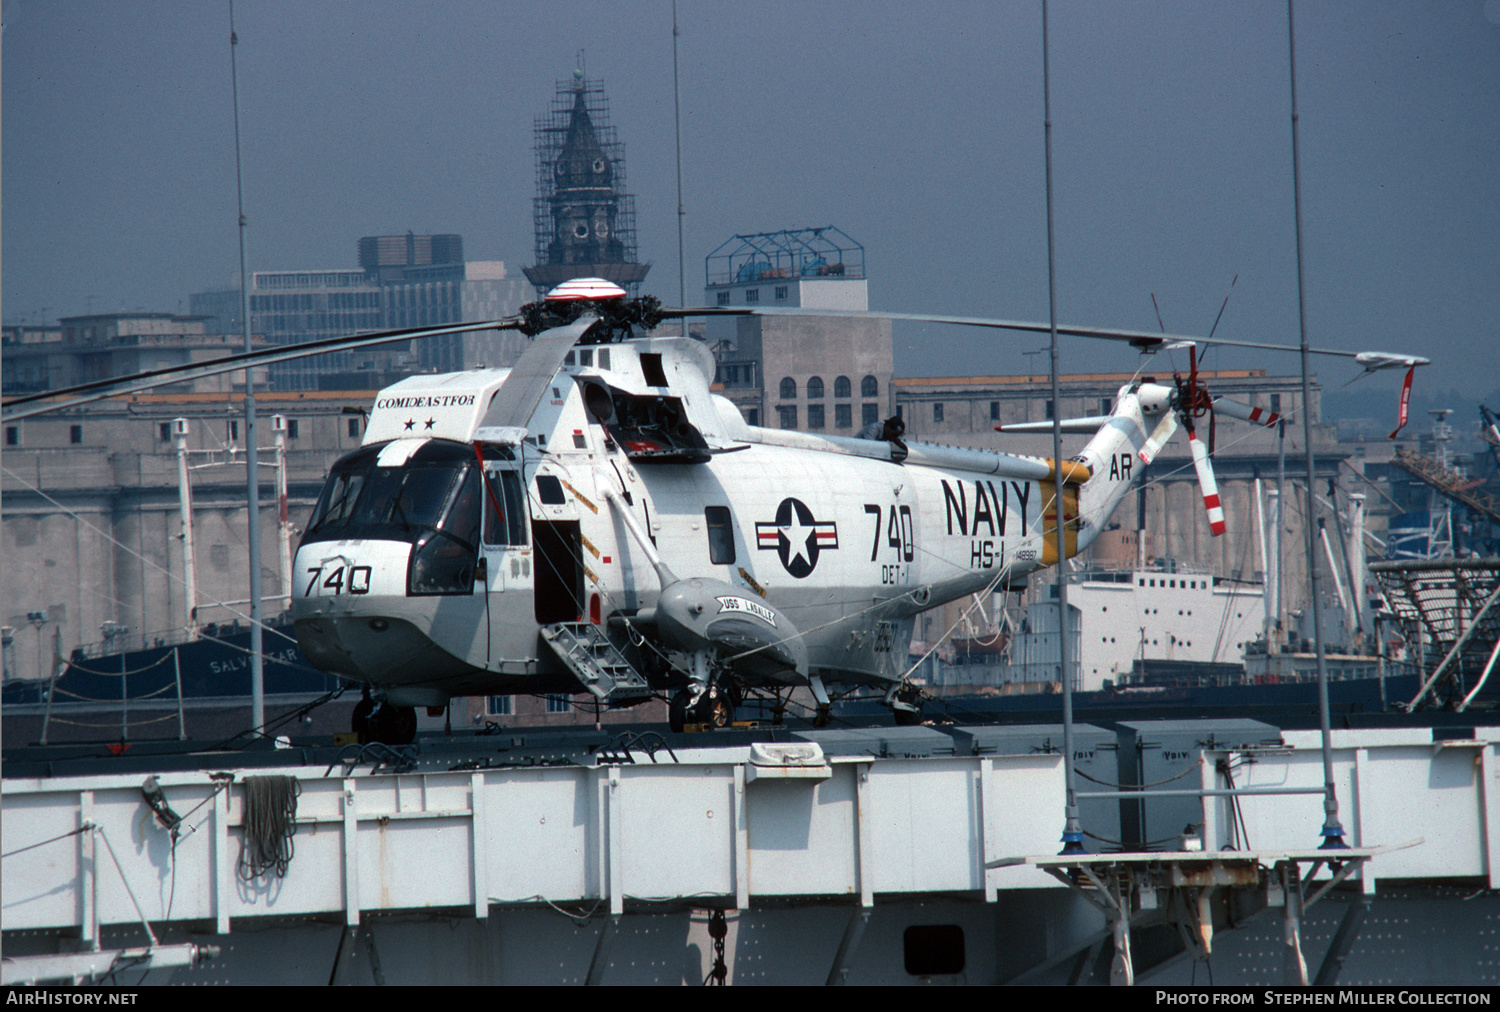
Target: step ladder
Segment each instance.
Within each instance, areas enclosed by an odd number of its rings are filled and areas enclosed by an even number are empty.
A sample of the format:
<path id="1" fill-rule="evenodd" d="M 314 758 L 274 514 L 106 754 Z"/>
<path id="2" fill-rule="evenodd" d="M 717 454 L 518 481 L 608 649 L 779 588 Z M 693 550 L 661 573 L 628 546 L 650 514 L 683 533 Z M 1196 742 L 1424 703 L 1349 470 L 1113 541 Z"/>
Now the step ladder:
<path id="1" fill-rule="evenodd" d="M 541 634 L 560 659 L 592 695 L 609 705 L 623 705 L 651 698 L 654 693 L 642 674 L 634 668 L 599 626 L 586 622 L 541 625 Z"/>

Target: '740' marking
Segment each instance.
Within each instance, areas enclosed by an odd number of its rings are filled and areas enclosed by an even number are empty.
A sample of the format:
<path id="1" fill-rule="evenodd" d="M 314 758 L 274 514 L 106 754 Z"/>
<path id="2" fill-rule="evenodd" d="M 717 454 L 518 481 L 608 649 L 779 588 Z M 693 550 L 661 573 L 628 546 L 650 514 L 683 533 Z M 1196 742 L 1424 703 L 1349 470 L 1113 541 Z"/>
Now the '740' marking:
<path id="1" fill-rule="evenodd" d="M 369 594 L 372 570 L 370 566 L 347 566 L 340 565 L 335 568 L 322 580 L 321 587 L 330 591 L 335 595 L 346 592 L 353 595 Z M 328 566 L 306 569 L 312 576 L 304 593 L 304 597 L 314 596 L 323 573 Z"/>

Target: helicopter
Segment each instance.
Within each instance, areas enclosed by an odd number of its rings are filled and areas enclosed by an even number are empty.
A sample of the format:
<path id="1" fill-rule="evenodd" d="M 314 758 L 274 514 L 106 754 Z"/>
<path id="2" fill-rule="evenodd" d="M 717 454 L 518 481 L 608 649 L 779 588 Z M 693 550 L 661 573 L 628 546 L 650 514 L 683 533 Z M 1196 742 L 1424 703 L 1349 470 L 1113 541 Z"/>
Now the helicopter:
<path id="1" fill-rule="evenodd" d="M 1056 563 L 1059 512 L 1069 558 L 1092 543 L 1140 470 L 1182 424 L 1188 429 L 1213 533 L 1225 530 L 1209 459 L 1192 421 L 1215 408 L 1193 370 L 1173 386 L 1140 379 L 1121 388 L 1110 415 L 1067 421 L 1064 429 L 1094 433 L 1079 455 L 1064 461 L 882 438 L 824 436 L 748 425 L 732 402 L 710 390 L 716 365 L 704 343 L 685 337 L 636 337 L 661 319 L 658 307 L 600 279 L 577 279 L 523 310 L 534 342 L 513 368 L 408 378 L 379 392 L 361 447 L 335 464 L 297 550 L 291 611 L 303 655 L 321 668 L 380 688 L 384 698 L 361 713 L 378 739 L 409 737 L 418 705 L 437 711 L 456 695 L 588 692 L 603 705 L 628 705 L 670 692 L 669 726 L 727 726 L 747 694 L 807 688 L 826 721 L 833 689 L 875 689 L 901 724 L 920 719 L 920 694 L 904 677 L 915 617 L 924 610 L 997 587 L 1021 586 L 1029 572 Z"/>
<path id="2" fill-rule="evenodd" d="M 871 439 L 752 427 L 729 400 L 711 391 L 716 362 L 702 341 L 650 335 L 663 320 L 688 316 L 818 314 L 809 310 L 717 308 L 669 310 L 598 278 L 565 282 L 513 319 L 366 335 L 247 354 L 8 401 L 6 420 L 181 379 L 329 350 L 471 329 L 516 328 L 533 340 L 513 367 L 410 377 L 378 392 L 359 447 L 333 464 L 295 553 L 290 608 L 301 651 L 314 665 L 367 687 L 353 717 L 362 738 L 398 745 L 415 737 L 417 706 L 438 713 L 454 696 L 588 693 L 602 706 L 630 706 L 668 693 L 670 727 L 727 726 L 746 698 L 810 690 L 822 724 L 837 692 L 874 691 L 902 725 L 921 720 L 921 692 L 907 677 L 906 655 L 918 613 L 976 593 L 1021 586 L 1033 571 L 1088 548 L 1141 471 L 1181 427 L 1187 431 L 1213 535 L 1225 530 L 1208 449 L 1197 436 L 1197 422 L 1218 412 L 1274 426 L 1277 416 L 1207 393 L 1192 353 L 1190 373 L 1167 383 L 1140 376 L 1120 388 L 1110 414 L 1059 421 L 1061 430 L 1091 437 L 1068 461 L 907 441 L 890 428 Z M 1146 350 L 1196 347 L 1196 341 L 1130 331 L 1058 327 L 1056 332 L 1130 342 Z M 881 313 L 885 317 L 1039 332 L 1048 326 L 999 320 Z M 1361 357 L 1365 369 L 1426 364 L 1411 355 Z M 1006 432 L 1051 430 L 1046 422 L 1003 426 Z"/>

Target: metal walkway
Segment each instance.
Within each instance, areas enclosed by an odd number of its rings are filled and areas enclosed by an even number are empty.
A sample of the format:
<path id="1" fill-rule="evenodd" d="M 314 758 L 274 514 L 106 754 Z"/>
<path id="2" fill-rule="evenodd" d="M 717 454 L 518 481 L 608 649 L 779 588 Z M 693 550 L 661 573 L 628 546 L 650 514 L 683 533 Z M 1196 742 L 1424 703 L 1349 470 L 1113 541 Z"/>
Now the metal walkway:
<path id="1" fill-rule="evenodd" d="M 1040 866 L 1056 865 L 1063 792 L 1063 762 L 1055 752 L 904 758 L 824 754 L 811 732 L 804 743 L 641 751 L 627 763 L 548 765 L 374 773 L 309 767 L 159 774 L 163 803 L 181 818 L 176 844 L 144 794 L 141 774 L 3 781 L 4 929 L 11 954 L 18 936 L 72 938 L 81 949 L 101 948 L 132 924 L 166 937 L 190 924 L 208 925 L 219 942 L 293 921 L 337 919 L 353 930 L 375 915 L 420 911 L 480 920 L 543 906 L 575 906 L 610 920 L 591 944 L 602 948 L 625 914 L 708 906 L 768 917 L 788 905 L 850 917 L 834 968 L 849 966 L 872 910 L 950 901 L 993 908 L 1020 938 L 1036 935 L 1023 913 L 1029 903 L 1053 912 L 1035 967 L 1076 951 L 1100 930 L 1098 915 L 1066 912 L 1086 903 Z M 1422 842 L 1375 854 L 1359 869 L 1357 895 L 1374 896 L 1379 882 L 1467 881 L 1480 890 L 1500 887 L 1500 728 L 1477 728 L 1472 738 L 1436 739 L 1430 729 L 1334 731 L 1336 782 L 1349 843 L 1359 849 Z M 1286 861 L 1319 841 L 1321 798 L 1315 793 L 1214 796 L 1202 805 L 1198 842 L 1204 852 L 1236 849 L 1240 889 L 1263 907 L 1286 889 Z M 1228 767 L 1239 790 L 1319 788 L 1322 778 L 1317 732 L 1285 732 L 1279 747 L 1203 753 L 1180 785 L 1225 790 Z M 284 874 L 239 875 L 249 841 L 281 840 L 260 799 L 276 785 L 299 792 Z M 160 955 L 188 963 L 197 955 L 162 944 Z M 1173 851 L 1137 858 L 1169 869 Z M 1162 910 L 1199 908 L 1161 898 Z M 27 972 L 8 963 L 7 980 Z"/>

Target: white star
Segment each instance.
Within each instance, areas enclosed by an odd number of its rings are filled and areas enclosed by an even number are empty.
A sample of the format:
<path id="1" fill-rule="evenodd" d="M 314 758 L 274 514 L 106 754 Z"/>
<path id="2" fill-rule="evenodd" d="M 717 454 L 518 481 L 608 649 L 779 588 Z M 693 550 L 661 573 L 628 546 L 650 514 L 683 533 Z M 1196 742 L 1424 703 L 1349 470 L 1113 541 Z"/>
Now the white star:
<path id="1" fill-rule="evenodd" d="M 816 535 L 816 527 L 804 527 L 801 523 L 797 510 L 793 508 L 788 524 L 778 528 L 791 546 L 787 561 L 789 567 L 795 559 L 800 558 L 810 566 L 811 562 L 807 552 L 807 545 Z"/>

